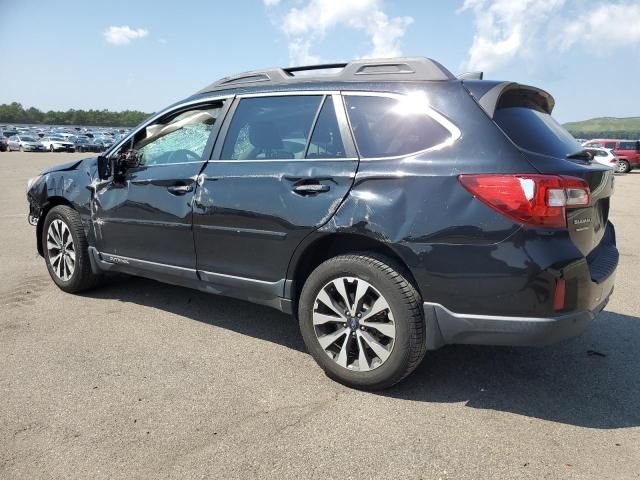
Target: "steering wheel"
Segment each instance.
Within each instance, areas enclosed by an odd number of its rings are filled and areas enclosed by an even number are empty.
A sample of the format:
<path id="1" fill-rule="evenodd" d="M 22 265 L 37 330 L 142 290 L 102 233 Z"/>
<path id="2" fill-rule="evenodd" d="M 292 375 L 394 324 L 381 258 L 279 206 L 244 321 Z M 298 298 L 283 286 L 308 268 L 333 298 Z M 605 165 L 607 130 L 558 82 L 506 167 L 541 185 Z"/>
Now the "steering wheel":
<path id="1" fill-rule="evenodd" d="M 188 149 L 178 149 L 178 150 L 171 152 L 167 160 L 167 163 L 181 163 L 187 161 L 201 161 L 201 156 Z M 184 160 L 185 157 L 188 160 Z"/>

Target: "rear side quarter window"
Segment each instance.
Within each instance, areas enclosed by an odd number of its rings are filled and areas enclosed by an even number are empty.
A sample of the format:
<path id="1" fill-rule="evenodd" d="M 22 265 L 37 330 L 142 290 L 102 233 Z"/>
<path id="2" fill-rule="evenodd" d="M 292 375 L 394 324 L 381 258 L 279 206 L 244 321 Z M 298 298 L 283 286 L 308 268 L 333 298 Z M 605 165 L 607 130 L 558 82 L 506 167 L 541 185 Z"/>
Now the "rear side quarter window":
<path id="1" fill-rule="evenodd" d="M 436 147 L 451 142 L 456 134 L 429 114 L 428 105 L 418 97 L 414 98 L 407 96 L 375 96 L 346 94 L 344 98 L 347 112 L 360 156 L 364 158 L 380 158 L 410 155 Z"/>

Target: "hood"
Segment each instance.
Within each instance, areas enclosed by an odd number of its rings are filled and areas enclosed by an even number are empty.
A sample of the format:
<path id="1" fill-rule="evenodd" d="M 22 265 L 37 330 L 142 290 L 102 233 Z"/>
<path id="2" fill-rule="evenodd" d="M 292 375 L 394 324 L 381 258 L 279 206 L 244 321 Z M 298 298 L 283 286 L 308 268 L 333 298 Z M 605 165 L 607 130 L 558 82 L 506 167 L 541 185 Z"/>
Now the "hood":
<path id="1" fill-rule="evenodd" d="M 91 162 L 95 162 L 95 157 L 91 157 L 86 159 L 78 160 L 57 165 L 50 168 L 42 172 L 41 175 L 53 172 L 62 171 L 68 171 L 76 169 L 80 164 L 84 162 L 88 163 Z"/>

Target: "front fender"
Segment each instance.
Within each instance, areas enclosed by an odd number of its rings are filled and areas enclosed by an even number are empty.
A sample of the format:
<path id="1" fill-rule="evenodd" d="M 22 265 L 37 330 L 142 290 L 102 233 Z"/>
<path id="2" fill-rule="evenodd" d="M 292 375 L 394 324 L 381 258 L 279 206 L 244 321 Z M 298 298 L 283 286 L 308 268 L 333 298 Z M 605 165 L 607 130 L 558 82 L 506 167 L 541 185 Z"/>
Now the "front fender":
<path id="1" fill-rule="evenodd" d="M 41 255 L 40 237 L 44 221 L 49 210 L 55 206 L 63 204 L 72 207 L 79 213 L 89 245 L 94 245 L 94 236 L 91 221 L 91 203 L 93 196 L 93 189 L 97 176 L 95 159 L 88 159 L 80 162 L 73 162 L 55 167 L 44 172 L 41 177 L 30 189 L 27 194 L 30 211 L 30 218 L 34 219 L 37 227 L 38 250 Z"/>

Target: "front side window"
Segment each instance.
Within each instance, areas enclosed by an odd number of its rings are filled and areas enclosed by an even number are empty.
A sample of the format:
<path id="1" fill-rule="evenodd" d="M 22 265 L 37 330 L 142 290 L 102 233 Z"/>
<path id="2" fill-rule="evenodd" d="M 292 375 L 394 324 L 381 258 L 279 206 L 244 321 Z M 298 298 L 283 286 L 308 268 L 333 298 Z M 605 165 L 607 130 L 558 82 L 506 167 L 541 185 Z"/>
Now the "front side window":
<path id="1" fill-rule="evenodd" d="M 346 95 L 345 101 L 350 122 L 353 131 L 360 156 L 365 158 L 388 157 L 407 155 L 425 150 L 441 144 L 449 140 L 452 136 L 450 132 L 436 120 L 427 114 L 427 106 L 422 98 L 418 96 L 413 97 L 409 95 L 403 98 L 397 98 L 377 96 Z"/>
<path id="2" fill-rule="evenodd" d="M 605 148 L 611 149 L 615 149 L 616 147 L 616 143 L 614 142 L 606 142 L 604 145 Z"/>
<path id="3" fill-rule="evenodd" d="M 258 160 L 281 159 L 300 159 L 304 158 L 307 141 L 317 111 L 323 96 L 315 95 L 297 95 L 295 96 L 283 96 L 244 98 L 240 101 L 230 125 L 222 148 L 221 159 L 226 160 Z"/>
<path id="4" fill-rule="evenodd" d="M 214 125 L 223 107 L 222 101 L 218 103 L 197 109 L 188 110 L 167 118 L 160 122 L 148 126 L 135 136 L 133 148 L 138 153 L 140 166 L 146 166 L 176 163 L 196 162 L 201 160 Z M 95 139 L 96 143 L 106 141 Z"/>

